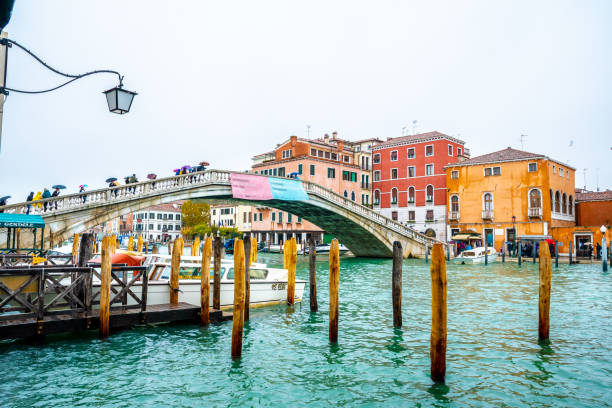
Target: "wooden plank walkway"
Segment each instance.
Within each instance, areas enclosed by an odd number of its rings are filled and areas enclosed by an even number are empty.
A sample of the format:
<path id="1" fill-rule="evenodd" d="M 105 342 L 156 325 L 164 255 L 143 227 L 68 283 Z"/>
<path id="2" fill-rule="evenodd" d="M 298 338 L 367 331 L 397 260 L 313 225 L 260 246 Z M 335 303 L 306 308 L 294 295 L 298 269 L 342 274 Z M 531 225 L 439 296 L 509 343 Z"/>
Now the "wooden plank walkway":
<path id="1" fill-rule="evenodd" d="M 98 329 L 99 325 L 99 310 L 93 310 L 88 316 L 84 312 L 53 315 L 45 315 L 42 321 L 38 322 L 35 317 L 27 318 L 20 318 L 17 314 L 15 320 L 5 320 L 0 323 L 0 339 L 21 338 L 51 334 L 74 332 Z M 169 322 L 180 322 L 199 323 L 200 307 L 185 303 L 179 303 L 175 305 L 169 304 L 148 305 L 145 313 L 137 309 L 117 310 L 110 310 L 110 327 L 111 331 L 127 329 L 139 324 Z M 211 308 L 210 313 L 210 322 L 219 322 L 232 319 L 232 314 Z"/>

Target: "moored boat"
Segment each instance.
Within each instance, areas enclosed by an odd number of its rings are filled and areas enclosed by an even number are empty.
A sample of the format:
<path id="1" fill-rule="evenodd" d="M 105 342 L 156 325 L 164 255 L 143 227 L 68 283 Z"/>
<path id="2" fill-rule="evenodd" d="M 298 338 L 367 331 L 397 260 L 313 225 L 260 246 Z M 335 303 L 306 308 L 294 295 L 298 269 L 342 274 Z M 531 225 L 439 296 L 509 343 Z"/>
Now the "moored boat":
<path id="1" fill-rule="evenodd" d="M 485 254 L 486 252 L 488 262 L 493 262 L 497 260 L 498 252 L 492 247 L 477 247 L 473 249 L 465 250 L 458 255 L 454 260 L 463 264 L 468 263 L 485 263 Z"/>

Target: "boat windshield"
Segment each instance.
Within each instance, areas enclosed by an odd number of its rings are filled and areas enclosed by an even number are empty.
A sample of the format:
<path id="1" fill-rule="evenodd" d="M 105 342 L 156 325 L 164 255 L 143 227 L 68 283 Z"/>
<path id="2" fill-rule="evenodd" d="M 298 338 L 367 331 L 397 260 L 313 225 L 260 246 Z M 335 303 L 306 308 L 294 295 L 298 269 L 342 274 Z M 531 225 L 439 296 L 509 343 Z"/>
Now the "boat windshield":
<path id="1" fill-rule="evenodd" d="M 261 280 L 267 279 L 268 271 L 267 269 L 250 269 L 249 271 L 249 275 L 250 279 Z M 232 280 L 234 279 L 234 268 L 230 268 L 227 274 L 227 279 Z"/>
<path id="2" fill-rule="evenodd" d="M 465 251 L 461 254 L 463 254 L 463 256 L 467 257 L 471 257 L 475 256 L 475 252 L 471 251 Z"/>

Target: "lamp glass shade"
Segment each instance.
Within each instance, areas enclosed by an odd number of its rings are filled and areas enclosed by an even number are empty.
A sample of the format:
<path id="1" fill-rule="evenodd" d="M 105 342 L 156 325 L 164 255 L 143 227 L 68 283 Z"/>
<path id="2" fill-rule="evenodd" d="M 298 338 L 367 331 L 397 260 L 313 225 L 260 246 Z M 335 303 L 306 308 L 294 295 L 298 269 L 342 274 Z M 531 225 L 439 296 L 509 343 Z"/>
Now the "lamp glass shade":
<path id="1" fill-rule="evenodd" d="M 115 113 L 120 114 L 124 114 L 129 112 L 134 97 L 137 93 L 129 91 L 119 87 L 116 87 L 111 89 L 104 92 L 108 103 L 109 111 Z"/>

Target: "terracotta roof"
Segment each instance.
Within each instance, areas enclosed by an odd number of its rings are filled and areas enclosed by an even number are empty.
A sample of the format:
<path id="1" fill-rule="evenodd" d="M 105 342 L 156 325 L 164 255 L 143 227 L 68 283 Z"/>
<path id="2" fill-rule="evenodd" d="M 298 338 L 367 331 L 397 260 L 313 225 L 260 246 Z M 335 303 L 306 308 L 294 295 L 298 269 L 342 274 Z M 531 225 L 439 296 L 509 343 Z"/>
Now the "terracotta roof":
<path id="1" fill-rule="evenodd" d="M 447 135 L 437 131 L 428 132 L 419 134 L 391 138 L 386 141 L 371 148 L 375 150 L 397 145 L 417 143 L 426 141 L 437 138 L 444 138 L 455 142 L 463 145 L 466 143 L 461 140 Z"/>
<path id="2" fill-rule="evenodd" d="M 612 190 L 607 189 L 606 191 L 597 192 L 582 190 L 580 192 L 576 191 L 576 202 L 585 201 L 612 201 Z"/>
<path id="3" fill-rule="evenodd" d="M 178 202 L 155 205 L 154 205 L 150 207 L 143 210 L 141 211 L 155 211 L 176 212 L 181 212 L 181 204 L 184 202 L 182 201 Z"/>
<path id="4" fill-rule="evenodd" d="M 475 157 L 456 163 L 449 165 L 449 167 L 454 166 L 459 166 L 479 164 L 492 163 L 510 161 L 525 160 L 539 158 L 546 158 L 546 156 L 539 154 L 521 151 L 508 147 L 508 148 L 498 151 Z"/>

